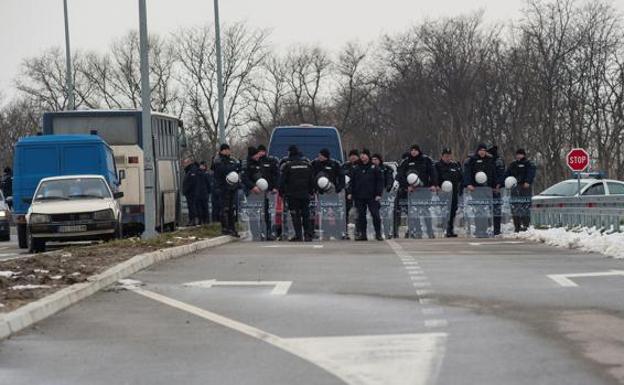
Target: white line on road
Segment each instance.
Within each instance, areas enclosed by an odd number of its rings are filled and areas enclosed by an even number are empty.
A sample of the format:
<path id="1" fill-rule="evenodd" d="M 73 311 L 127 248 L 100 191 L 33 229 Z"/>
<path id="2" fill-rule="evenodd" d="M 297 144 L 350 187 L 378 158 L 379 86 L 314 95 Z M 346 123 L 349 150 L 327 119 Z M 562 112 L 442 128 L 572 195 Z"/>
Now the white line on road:
<path id="1" fill-rule="evenodd" d="M 425 327 L 430 328 L 444 327 L 448 326 L 448 321 L 447 321 L 443 319 L 434 319 L 430 320 L 426 320 L 425 323 Z"/>
<path id="2" fill-rule="evenodd" d="M 359 336 L 296 338 L 283 338 L 246 324 L 151 291 L 136 287 L 129 289 L 142 296 L 210 321 L 272 345 L 307 361 L 325 370 L 349 385 L 423 385 L 435 383 L 440 369 L 445 350 L 447 333 L 435 333 Z"/>
<path id="3" fill-rule="evenodd" d="M 444 313 L 444 310 L 441 308 L 425 308 L 421 310 L 424 315 L 434 316 L 432 315 L 439 315 Z"/>
<path id="4" fill-rule="evenodd" d="M 266 245 L 261 247 L 266 248 L 308 248 L 319 249 L 324 247 L 324 245 L 299 245 L 293 244 L 291 245 Z"/>
<path id="5" fill-rule="evenodd" d="M 292 281 L 218 281 L 214 279 L 209 280 L 192 282 L 183 284 L 183 286 L 190 287 L 211 288 L 215 286 L 275 286 L 271 293 L 273 295 L 283 295 L 287 294 L 292 284 Z"/>
<path id="6" fill-rule="evenodd" d="M 521 241 L 500 241 L 496 242 L 469 242 L 468 244 L 471 246 L 483 246 L 496 245 L 515 244 L 524 244 L 527 242 Z"/>
<path id="7" fill-rule="evenodd" d="M 578 287 L 578 284 L 577 284 L 569 278 L 583 278 L 594 277 L 617 276 L 624 276 L 624 271 L 616 270 L 610 270 L 612 271 L 602 272 L 576 273 L 564 274 L 557 274 L 547 275 L 547 277 L 554 281 L 563 287 Z"/>

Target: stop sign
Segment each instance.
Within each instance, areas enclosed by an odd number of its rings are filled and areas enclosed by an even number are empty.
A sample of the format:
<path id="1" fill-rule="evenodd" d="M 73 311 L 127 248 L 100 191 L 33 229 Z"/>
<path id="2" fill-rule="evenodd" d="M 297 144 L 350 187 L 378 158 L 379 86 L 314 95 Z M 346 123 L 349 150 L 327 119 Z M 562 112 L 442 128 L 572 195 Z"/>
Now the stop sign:
<path id="1" fill-rule="evenodd" d="M 589 164 L 590 160 L 589 155 L 585 149 L 579 148 L 575 148 L 568 153 L 566 157 L 566 161 L 568 166 L 571 170 L 576 172 L 580 172 L 586 169 Z"/>

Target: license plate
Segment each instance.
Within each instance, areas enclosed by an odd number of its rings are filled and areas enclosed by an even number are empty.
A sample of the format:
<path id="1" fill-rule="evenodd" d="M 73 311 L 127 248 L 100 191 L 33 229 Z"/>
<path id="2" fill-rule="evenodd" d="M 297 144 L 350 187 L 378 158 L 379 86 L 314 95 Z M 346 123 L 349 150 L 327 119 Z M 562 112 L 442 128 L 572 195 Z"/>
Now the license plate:
<path id="1" fill-rule="evenodd" d="M 60 226 L 58 231 L 61 233 L 66 233 L 83 232 L 87 231 L 87 226 L 85 225 L 69 225 L 67 226 Z"/>

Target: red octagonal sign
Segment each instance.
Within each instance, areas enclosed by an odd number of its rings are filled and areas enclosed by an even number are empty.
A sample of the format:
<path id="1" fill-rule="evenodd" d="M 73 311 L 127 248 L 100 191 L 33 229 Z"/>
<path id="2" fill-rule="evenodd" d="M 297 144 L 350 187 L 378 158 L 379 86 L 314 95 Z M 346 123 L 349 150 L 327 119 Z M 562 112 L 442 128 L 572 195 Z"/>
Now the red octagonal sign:
<path id="1" fill-rule="evenodd" d="M 579 148 L 575 148 L 568 153 L 566 157 L 566 162 L 568 166 L 571 170 L 576 172 L 580 172 L 586 169 L 589 164 L 590 160 L 589 155 L 585 149 Z"/>

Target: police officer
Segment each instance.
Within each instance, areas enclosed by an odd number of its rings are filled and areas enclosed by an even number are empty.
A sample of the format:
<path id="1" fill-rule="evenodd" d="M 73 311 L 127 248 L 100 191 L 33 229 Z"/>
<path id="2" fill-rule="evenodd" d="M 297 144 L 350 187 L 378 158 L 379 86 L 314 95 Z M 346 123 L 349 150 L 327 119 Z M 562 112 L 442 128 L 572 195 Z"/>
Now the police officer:
<path id="1" fill-rule="evenodd" d="M 209 196 L 211 193 L 212 188 L 211 177 L 208 171 L 207 165 L 205 161 L 201 161 L 199 165 L 198 176 L 198 182 L 196 202 L 197 215 L 200 224 L 209 224 Z"/>
<path id="2" fill-rule="evenodd" d="M 445 181 L 449 181 L 452 185 L 452 194 L 449 220 L 446 231 L 446 237 L 458 237 L 454 232 L 454 223 L 458 206 L 458 199 L 461 192 L 463 179 L 462 166 L 457 162 L 453 160 L 452 152 L 450 148 L 445 148 L 442 152 L 441 159 L 435 164 L 436 172 L 438 176 L 438 185 L 440 188 Z"/>
<path id="3" fill-rule="evenodd" d="M 312 241 L 313 233 L 312 223 L 310 220 L 310 197 L 314 191 L 314 176 L 312 167 L 308 159 L 304 158 L 295 144 L 288 148 L 289 153 L 288 157 L 281 167 L 281 171 L 279 187 L 280 194 L 286 198 L 292 218 L 295 235 L 289 241 L 293 242 L 298 241 L 304 241 L 308 242 Z"/>
<path id="4" fill-rule="evenodd" d="M 515 159 L 509 166 L 504 177 L 514 177 L 518 184 L 511 189 L 511 207 L 515 232 L 526 231 L 530 224 L 530 212 L 533 182 L 536 175 L 536 167 L 534 163 L 527 159 L 525 150 L 521 148 L 516 150 Z"/>
<path id="5" fill-rule="evenodd" d="M 184 171 L 184 176 L 182 185 L 183 195 L 185 196 L 187 204 L 189 220 L 187 226 L 194 226 L 199 223 L 198 206 L 198 190 L 201 180 L 199 166 L 196 162 L 188 158 L 183 161 Z"/>
<path id="6" fill-rule="evenodd" d="M 384 183 L 384 187 L 387 192 L 389 192 L 392 190 L 394 183 L 394 172 L 392 168 L 384 163 L 382 156 L 378 153 L 376 153 L 371 156 L 371 160 L 373 164 L 380 169 Z"/>
<path id="7" fill-rule="evenodd" d="M 428 188 L 431 192 L 435 192 L 437 188 L 437 177 L 434 165 L 432 160 L 422 152 L 419 146 L 415 144 L 411 146 L 408 156 L 401 161 L 397 171 L 397 180 L 400 186 L 400 190 L 397 199 L 408 199 L 408 193 L 413 192 L 418 188 Z M 422 238 L 422 231 L 419 217 L 413 218 L 415 228 L 415 234 L 406 234 L 406 237 L 413 235 L 417 238 Z M 430 216 L 425 216 L 424 220 L 428 237 L 434 238 L 432 223 Z M 413 173 L 419 176 L 420 186 L 413 186 L 408 183 L 407 176 Z"/>
<path id="8" fill-rule="evenodd" d="M 274 240 L 272 232 L 271 214 L 269 210 L 269 198 L 256 184 L 259 179 L 266 179 L 268 186 L 267 191 L 271 193 L 276 193 L 278 185 L 279 171 L 278 160 L 267 155 L 266 147 L 260 144 L 257 148 L 253 147 L 248 147 L 248 157 L 243 172 L 242 179 L 245 186 L 248 191 L 253 194 L 264 195 L 264 199 L 263 210 L 266 228 L 266 240 Z"/>
<path id="9" fill-rule="evenodd" d="M 13 178 L 12 169 L 9 167 L 5 167 L 4 172 L 0 181 L 0 184 L 2 192 L 5 198 L 6 198 L 13 195 L 12 190 L 12 184 Z"/>
<path id="10" fill-rule="evenodd" d="M 464 184 L 469 192 L 473 192 L 479 186 L 492 188 L 492 193 L 494 193 L 498 185 L 497 168 L 494 157 L 488 152 L 488 147 L 484 144 L 479 144 L 474 154 L 465 161 L 464 168 Z M 475 218 L 476 231 L 475 234 L 478 237 L 486 237 L 489 219 L 480 217 Z M 487 178 L 485 184 L 481 185 L 475 179 L 478 172 L 483 172 Z"/>
<path id="11" fill-rule="evenodd" d="M 317 182 L 319 178 L 326 177 L 334 187 L 335 193 L 340 193 L 344 188 L 344 177 L 339 162 L 330 157 L 330 151 L 326 148 L 324 148 L 319 151 L 318 157 L 312 161 L 312 166 L 315 179 L 315 190 L 322 195 L 325 191 L 319 188 Z"/>
<path id="12" fill-rule="evenodd" d="M 492 145 L 488 150 L 488 154 L 491 155 L 494 160 L 495 166 L 495 172 L 496 184 L 493 192 L 493 196 L 494 206 L 493 204 L 494 214 L 493 219 L 494 235 L 500 235 L 501 231 L 502 208 L 501 187 L 504 186 L 505 171 L 506 171 L 503 158 L 498 153 L 498 148 L 496 145 Z"/>
<path id="13" fill-rule="evenodd" d="M 345 179 L 345 188 L 348 189 L 350 184 L 351 174 L 353 167 L 359 162 L 360 156 L 358 149 L 353 149 L 349 151 L 348 161 L 342 165 L 342 172 Z M 348 240 L 349 238 L 348 232 L 349 218 L 349 214 L 353 205 L 353 200 L 347 196 L 346 203 L 346 212 L 345 210 L 346 218 L 346 224 L 345 233 L 342 239 Z"/>
<path id="14" fill-rule="evenodd" d="M 229 235 L 239 237 L 236 227 L 235 212 L 235 207 L 237 195 L 237 191 L 240 186 L 240 181 L 236 180 L 240 174 L 240 162 L 231 156 L 231 150 L 229 145 L 224 143 L 220 146 L 219 153 L 215 158 L 213 165 L 215 185 L 220 194 L 221 202 L 221 227 L 223 235 Z M 237 176 L 237 178 L 228 178 L 229 175 Z"/>
<path id="15" fill-rule="evenodd" d="M 384 180 L 380 168 L 372 163 L 370 159 L 370 151 L 364 148 L 360 154 L 360 160 L 351 170 L 352 180 L 347 192 L 348 198 L 353 200 L 358 213 L 357 224 L 357 232 L 356 241 L 367 241 L 367 208 L 370 213 L 372 218 L 374 227 L 376 240 L 382 241 L 383 237 L 381 232 L 380 203 L 384 187 Z"/>

